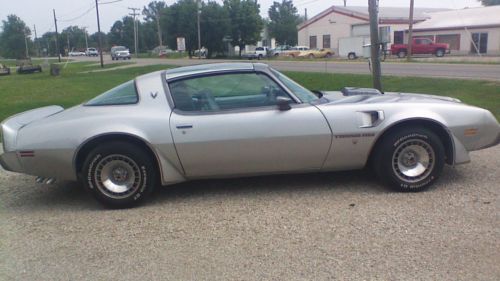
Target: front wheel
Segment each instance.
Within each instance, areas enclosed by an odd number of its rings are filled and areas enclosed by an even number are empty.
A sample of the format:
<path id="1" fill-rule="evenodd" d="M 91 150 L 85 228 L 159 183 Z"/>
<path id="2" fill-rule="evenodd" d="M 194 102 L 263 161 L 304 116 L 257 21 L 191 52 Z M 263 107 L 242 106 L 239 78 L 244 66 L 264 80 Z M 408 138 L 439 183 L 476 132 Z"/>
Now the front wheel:
<path id="1" fill-rule="evenodd" d="M 399 50 L 397 54 L 398 58 L 402 58 L 406 57 L 407 53 L 406 55 L 406 50 Z"/>
<path id="2" fill-rule="evenodd" d="M 446 52 L 442 49 L 440 49 L 436 50 L 436 54 L 435 52 L 436 57 L 443 57 L 445 53 Z"/>
<path id="3" fill-rule="evenodd" d="M 143 200 L 149 195 L 156 185 L 157 173 L 154 163 L 148 153 L 138 146 L 125 142 L 111 142 L 100 145 L 90 152 L 85 161 L 83 166 L 82 175 L 86 189 L 100 202 L 106 206 L 112 208 L 125 208 L 135 206 Z"/>
<path id="4" fill-rule="evenodd" d="M 373 161 L 374 169 L 378 177 L 384 182 L 399 191 L 408 192 L 415 192 L 424 190 L 440 177 L 444 164 L 444 148 L 442 143 L 438 136 L 431 131 L 423 128 L 410 128 L 393 132 L 382 139 L 380 144 L 376 148 Z"/>

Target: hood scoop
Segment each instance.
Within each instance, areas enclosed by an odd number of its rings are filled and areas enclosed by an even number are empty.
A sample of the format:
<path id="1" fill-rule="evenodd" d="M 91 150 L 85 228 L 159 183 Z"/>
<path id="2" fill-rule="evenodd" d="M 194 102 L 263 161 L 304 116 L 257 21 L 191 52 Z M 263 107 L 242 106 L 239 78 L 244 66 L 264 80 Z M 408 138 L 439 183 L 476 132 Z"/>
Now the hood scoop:
<path id="1" fill-rule="evenodd" d="M 372 88 L 365 88 L 349 87 L 345 87 L 340 90 L 344 97 L 345 96 L 352 96 L 367 95 L 371 95 L 375 96 L 378 95 L 382 95 L 382 94 L 379 90 Z"/>

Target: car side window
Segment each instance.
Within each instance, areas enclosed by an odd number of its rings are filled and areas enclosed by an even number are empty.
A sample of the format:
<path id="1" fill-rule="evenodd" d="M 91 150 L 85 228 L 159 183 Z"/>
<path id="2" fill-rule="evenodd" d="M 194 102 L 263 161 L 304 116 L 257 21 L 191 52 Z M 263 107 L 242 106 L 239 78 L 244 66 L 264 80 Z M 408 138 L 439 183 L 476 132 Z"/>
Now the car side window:
<path id="1" fill-rule="evenodd" d="M 236 74 L 224 74 L 205 76 L 176 81 L 169 83 L 170 91 L 176 108 L 183 111 L 206 112 L 246 108 L 250 108 L 276 105 L 276 97 L 281 96 L 288 97 L 288 95 L 281 87 L 265 74 L 253 73 L 238 73 Z"/>
<path id="2" fill-rule="evenodd" d="M 132 80 L 127 82 L 113 88 L 98 96 L 83 105 L 90 106 L 115 105 L 119 105 L 136 104 L 139 100 L 135 85 L 134 80 Z"/>

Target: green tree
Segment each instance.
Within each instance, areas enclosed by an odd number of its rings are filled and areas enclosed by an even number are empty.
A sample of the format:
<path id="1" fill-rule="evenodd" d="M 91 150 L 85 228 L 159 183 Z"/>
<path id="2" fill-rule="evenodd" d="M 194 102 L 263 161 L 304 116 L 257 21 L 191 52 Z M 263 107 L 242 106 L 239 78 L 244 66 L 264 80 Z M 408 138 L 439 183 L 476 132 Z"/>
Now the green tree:
<path id="1" fill-rule="evenodd" d="M 194 51 L 198 48 L 197 33 L 197 23 L 196 19 L 198 10 L 197 2 L 194 0 L 180 0 L 168 8 L 165 17 L 162 18 L 167 31 L 166 41 L 168 46 L 177 46 L 176 39 L 178 37 L 184 37 L 185 39 L 186 49 L 191 57 Z"/>
<path id="2" fill-rule="evenodd" d="M 85 29 L 81 28 L 77 26 L 70 26 L 62 30 L 61 34 L 62 40 L 60 42 L 64 47 L 66 49 L 69 51 L 74 50 L 72 49 L 79 50 L 83 50 L 86 48 L 85 39 Z M 69 50 L 68 47 L 68 42 L 69 44 Z"/>
<path id="3" fill-rule="evenodd" d="M 33 51 L 32 45 L 33 44 L 30 38 L 31 32 L 24 22 L 18 16 L 14 15 L 8 15 L 6 20 L 2 20 L 2 32 L 0 35 L 0 56 L 11 58 L 15 58 L 20 59 L 26 57 L 25 38 L 27 38 L 28 46 L 29 50 Z"/>
<path id="4" fill-rule="evenodd" d="M 263 21 L 259 13 L 260 7 L 255 0 L 224 0 L 224 7 L 227 9 L 230 20 L 230 34 L 233 46 L 239 46 L 239 57 L 246 44 L 247 45 L 256 44 L 260 39 L 260 35 L 263 28 Z"/>
<path id="5" fill-rule="evenodd" d="M 148 4 L 148 7 L 144 6 L 142 13 L 144 16 L 144 20 L 148 23 L 154 23 L 154 31 L 156 32 L 158 39 L 158 45 L 163 45 L 163 38 L 165 38 L 164 30 L 161 25 L 161 19 L 164 15 L 166 11 L 167 7 L 165 2 L 161 1 L 153 1 Z"/>
<path id="6" fill-rule="evenodd" d="M 134 20 L 131 16 L 125 16 L 120 20 L 116 21 L 112 26 L 110 31 L 108 34 L 108 39 L 111 46 L 115 45 L 119 45 L 128 47 L 134 53 Z"/>
<path id="7" fill-rule="evenodd" d="M 500 0 L 479 0 L 482 4 L 484 6 L 489 6 L 500 5 Z"/>
<path id="8" fill-rule="evenodd" d="M 301 21 L 301 19 L 296 8 L 291 0 L 282 0 L 282 3 L 277 2 L 273 2 L 273 5 L 269 8 L 268 13 L 270 21 L 268 25 L 270 35 L 275 38 L 278 44 L 283 45 L 285 44 L 290 45 L 296 45 L 298 40 L 297 35 L 297 26 Z"/>
<path id="9" fill-rule="evenodd" d="M 215 53 L 222 53 L 224 50 L 224 45 L 223 38 L 230 33 L 230 21 L 228 16 L 228 12 L 225 8 L 214 1 L 203 4 L 201 11 L 200 19 L 201 45 L 208 49 L 207 54 L 207 58 L 211 58 Z"/>

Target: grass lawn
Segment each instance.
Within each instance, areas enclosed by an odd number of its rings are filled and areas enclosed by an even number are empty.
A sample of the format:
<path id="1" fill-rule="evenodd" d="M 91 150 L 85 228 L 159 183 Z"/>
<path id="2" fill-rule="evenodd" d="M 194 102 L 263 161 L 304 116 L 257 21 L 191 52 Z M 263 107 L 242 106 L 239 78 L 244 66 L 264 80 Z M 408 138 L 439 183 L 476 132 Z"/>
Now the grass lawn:
<path id="1" fill-rule="evenodd" d="M 138 75 L 157 70 L 169 68 L 168 66 L 160 65 L 113 70 L 101 72 L 80 73 L 85 71 L 101 69 L 97 64 L 88 63 L 68 63 L 60 77 L 51 77 L 47 68 L 41 73 L 19 75 L 14 72 L 9 76 L 0 76 L 0 121 L 9 116 L 33 108 L 55 104 L 60 105 L 66 108 L 90 99 L 99 94 L 119 84 L 134 78 Z M 383 81 L 385 91 L 398 91 L 444 95 L 458 98 L 467 103 L 489 109 L 500 120 L 500 83 L 496 82 L 469 80 L 436 79 L 430 78 L 400 77 L 385 77 Z M 284 72 L 289 76 L 309 89 L 338 90 L 345 86 L 371 87 L 371 77 L 367 75 Z M 108 68 L 122 64 L 109 64 Z"/>

